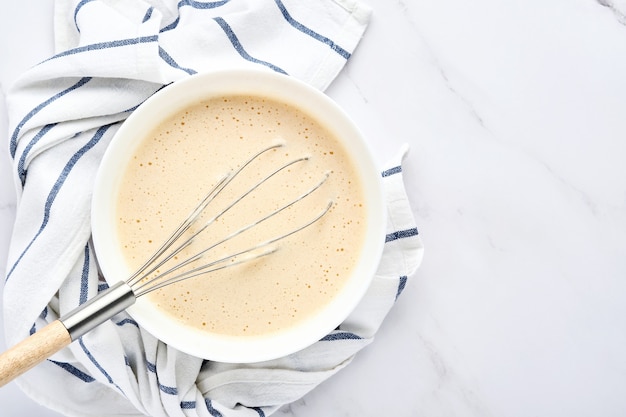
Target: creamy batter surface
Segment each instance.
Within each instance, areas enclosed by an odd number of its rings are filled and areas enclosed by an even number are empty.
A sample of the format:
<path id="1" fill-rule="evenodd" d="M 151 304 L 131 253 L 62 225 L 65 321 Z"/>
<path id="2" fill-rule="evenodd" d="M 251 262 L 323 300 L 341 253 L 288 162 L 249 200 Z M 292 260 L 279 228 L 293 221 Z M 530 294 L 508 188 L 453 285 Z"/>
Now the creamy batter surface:
<path id="1" fill-rule="evenodd" d="M 145 137 L 126 170 L 117 205 L 118 234 L 130 267 L 135 269 L 152 254 L 216 183 L 231 170 L 235 170 L 257 152 L 279 142 L 285 145 L 266 152 L 246 168 L 211 204 L 196 230 L 270 172 L 291 161 L 306 156 L 310 159 L 296 163 L 281 171 L 214 221 L 190 247 L 176 257 L 175 262 L 217 243 L 233 231 L 259 219 L 310 189 L 330 173 L 328 180 L 314 193 L 272 218 L 223 245 L 214 247 L 202 262 L 208 262 L 287 232 L 311 220 L 333 201 L 331 210 L 315 224 L 275 244 L 278 251 L 247 263 L 230 267 L 160 289 L 145 296 L 183 324 L 214 333 L 238 336 L 254 336 L 278 331 L 294 325 L 313 314 L 332 299 L 342 287 L 357 261 L 366 229 L 363 189 L 348 153 L 328 130 L 299 109 L 267 98 L 248 96 L 228 96 L 197 103 L 166 120 Z"/>

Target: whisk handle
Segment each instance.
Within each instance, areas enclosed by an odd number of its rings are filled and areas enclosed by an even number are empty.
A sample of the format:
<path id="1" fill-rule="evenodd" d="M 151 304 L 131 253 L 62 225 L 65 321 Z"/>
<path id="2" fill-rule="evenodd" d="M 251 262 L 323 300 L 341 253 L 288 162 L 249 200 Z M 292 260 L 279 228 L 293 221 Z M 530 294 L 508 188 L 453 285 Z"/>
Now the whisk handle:
<path id="1" fill-rule="evenodd" d="M 4 385 L 71 343 L 71 338 L 69 333 L 63 324 L 60 320 L 56 320 L 38 331 L 0 355 L 0 387 Z"/>
<path id="2" fill-rule="evenodd" d="M 131 287 L 124 282 L 119 282 L 59 319 L 49 324 L 0 355 L 0 387 L 11 381 L 70 344 L 70 343 L 113 316 L 133 304 L 136 299 Z"/>

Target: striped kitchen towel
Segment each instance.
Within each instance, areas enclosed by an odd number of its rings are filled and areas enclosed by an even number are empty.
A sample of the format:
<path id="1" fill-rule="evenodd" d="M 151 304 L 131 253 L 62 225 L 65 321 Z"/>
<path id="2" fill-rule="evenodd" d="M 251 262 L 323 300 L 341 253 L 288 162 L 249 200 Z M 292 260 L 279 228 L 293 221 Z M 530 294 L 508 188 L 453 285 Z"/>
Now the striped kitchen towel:
<path id="1" fill-rule="evenodd" d="M 263 67 L 299 78 L 323 91 L 347 62 L 367 26 L 370 10 L 354 0 L 238 0 L 206 1 L 184 0 L 57 0 L 55 12 L 55 54 L 26 72 L 7 94 L 10 128 L 8 145 L 14 162 L 14 177 L 18 193 L 18 207 L 5 278 L 3 304 L 8 344 L 14 344 L 105 289 L 90 241 L 90 204 L 94 177 L 105 148 L 123 120 L 148 97 L 166 85 L 197 72 L 241 66 Z M 384 318 L 421 260 L 422 247 L 403 186 L 401 163 L 404 150 L 382 171 L 389 208 L 388 232 L 383 260 L 368 292 L 353 314 L 335 331 L 303 351 L 274 361 L 245 365 L 210 362 L 178 352 L 148 334 L 127 314 L 122 312 L 17 380 L 22 389 L 37 401 L 68 416 L 266 416 L 302 396 L 350 362 L 351 358 L 372 340 Z"/>

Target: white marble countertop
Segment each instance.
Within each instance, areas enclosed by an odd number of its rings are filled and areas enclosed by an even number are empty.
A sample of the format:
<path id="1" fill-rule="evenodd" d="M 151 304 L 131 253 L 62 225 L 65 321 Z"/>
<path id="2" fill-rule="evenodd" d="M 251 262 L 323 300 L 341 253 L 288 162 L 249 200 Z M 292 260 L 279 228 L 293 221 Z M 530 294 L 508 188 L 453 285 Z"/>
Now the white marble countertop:
<path id="1" fill-rule="evenodd" d="M 426 252 L 422 266 L 412 278 L 372 344 L 359 354 L 352 364 L 299 401 L 278 411 L 277 416 L 507 416 L 626 416 L 626 146 L 626 3 L 622 0 L 493 1 L 367 0 L 374 7 L 373 19 L 355 55 L 328 91 L 362 127 L 381 164 L 406 142 L 412 147 L 405 166 L 405 179 Z M 0 28 L 0 81 L 3 91 L 23 70 L 47 57 L 52 52 L 52 1 L 44 0 L 36 6 L 11 2 L 4 3 Z M 0 270 L 4 270 L 15 207 L 8 157 L 6 110 L 2 99 L 0 169 Z M 28 415 L 57 416 L 33 403 L 12 384 L 0 390 L 0 414 L 4 417 Z"/>

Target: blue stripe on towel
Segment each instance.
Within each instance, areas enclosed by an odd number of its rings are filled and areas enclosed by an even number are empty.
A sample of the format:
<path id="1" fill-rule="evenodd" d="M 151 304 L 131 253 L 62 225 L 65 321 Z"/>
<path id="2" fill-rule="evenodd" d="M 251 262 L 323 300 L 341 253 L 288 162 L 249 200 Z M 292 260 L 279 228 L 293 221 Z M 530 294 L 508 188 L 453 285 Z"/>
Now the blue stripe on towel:
<path id="1" fill-rule="evenodd" d="M 159 47 L 159 56 L 167 63 L 174 68 L 177 69 L 184 71 L 190 75 L 194 75 L 197 71 L 193 70 L 193 69 L 181 67 L 162 47 Z"/>
<path id="2" fill-rule="evenodd" d="M 349 332 L 338 332 L 336 333 L 332 333 L 327 335 L 321 339 L 319 340 L 322 341 L 326 341 L 347 340 L 357 340 L 362 339 L 361 337 L 353 333 Z"/>
<path id="3" fill-rule="evenodd" d="M 401 166 L 397 166 L 384 171 L 381 173 L 382 177 L 387 177 L 392 175 L 397 174 L 402 172 L 402 168 Z"/>
<path id="4" fill-rule="evenodd" d="M 184 410 L 195 409 L 196 407 L 196 401 L 180 401 L 180 408 Z M 211 400 L 207 398 L 205 401 L 208 410 L 212 416 L 223 416 L 220 412 L 214 408 L 213 408 Z M 264 410 L 260 407 L 249 407 L 249 409 L 256 411 L 259 417 L 266 417 Z"/>
<path id="5" fill-rule="evenodd" d="M 408 278 L 407 276 L 402 276 L 400 277 L 399 278 L 399 283 L 397 293 L 395 299 L 397 300 L 400 295 L 404 289 L 406 285 Z"/>
<path id="6" fill-rule="evenodd" d="M 386 235 L 385 242 L 390 242 L 396 240 L 410 237 L 418 235 L 418 231 L 417 228 L 412 228 L 410 229 L 402 230 L 391 233 Z"/>
<path id="7" fill-rule="evenodd" d="M 179 9 L 184 6 L 190 6 L 197 9 L 211 9 L 219 7 L 228 3 L 231 0 L 225 0 L 209 2 L 202 2 L 191 0 L 182 0 L 178 3 L 177 8 Z M 176 28 L 180 20 L 179 15 L 173 22 L 166 26 L 161 29 L 160 32 L 168 31 Z"/>
<path id="8" fill-rule="evenodd" d="M 180 18 L 178 16 L 172 23 L 164 27 L 159 31 L 160 33 L 168 31 L 173 29 L 176 28 L 179 22 Z"/>
<path id="9" fill-rule="evenodd" d="M 181 401 L 180 404 L 180 408 L 183 409 L 195 409 L 196 407 L 196 402 L 194 401 Z"/>
<path id="10" fill-rule="evenodd" d="M 150 18 L 154 10 L 154 7 L 152 6 L 150 6 L 147 10 L 143 18 L 142 23 L 143 23 L 147 22 Z"/>
<path id="11" fill-rule="evenodd" d="M 231 28 L 224 19 L 220 17 L 216 17 L 214 20 L 224 31 L 234 48 L 239 53 L 241 57 L 251 62 L 267 66 L 268 67 L 275 71 L 283 74 L 287 74 L 284 70 L 268 62 L 257 59 L 249 55 L 245 50 L 236 35 Z"/>
<path id="12" fill-rule="evenodd" d="M 117 326 L 121 327 L 127 324 L 130 324 L 138 328 L 140 328 L 139 327 L 138 323 L 134 320 L 129 318 L 127 318 L 115 323 Z"/>
<path id="13" fill-rule="evenodd" d="M 266 417 L 265 413 L 264 412 L 261 408 L 257 407 L 252 407 L 252 410 L 256 411 L 258 413 L 259 417 Z"/>
<path id="14" fill-rule="evenodd" d="M 81 347 L 84 353 L 86 354 L 88 358 L 105 377 L 109 383 L 115 386 L 121 393 L 125 395 L 121 387 L 114 382 L 112 378 L 104 368 L 103 368 L 90 351 L 89 351 L 84 343 L 82 336 L 78 340 Z"/>
<path id="15" fill-rule="evenodd" d="M 60 367 L 71 374 L 84 382 L 89 383 L 94 382 L 95 378 L 91 377 L 91 376 L 68 363 L 63 362 L 59 362 L 49 359 L 50 362 Z"/>
<path id="16" fill-rule="evenodd" d="M 159 389 L 163 392 L 170 395 L 178 395 L 178 392 L 176 387 L 172 387 L 166 386 L 157 381 Z"/>
<path id="17" fill-rule="evenodd" d="M 187 5 L 197 9 L 210 9 L 218 7 L 227 4 L 230 0 L 213 1 L 209 2 L 204 2 L 192 0 L 183 0 L 179 2 L 178 8 L 179 7 Z"/>
<path id="18" fill-rule="evenodd" d="M 41 128 L 39 132 L 34 136 L 24 149 L 22 153 L 18 162 L 17 170 L 22 186 L 24 186 L 26 179 L 27 171 L 25 168 L 25 161 L 29 153 L 35 144 L 58 123 L 51 123 L 53 124 L 48 124 Z"/>
<path id="19" fill-rule="evenodd" d="M 89 246 L 86 244 L 84 252 L 84 260 L 83 267 L 81 275 L 81 279 L 79 301 L 79 305 L 83 304 L 87 301 L 88 295 L 88 289 L 89 267 L 90 255 L 89 250 Z"/>
<path id="20" fill-rule="evenodd" d="M 208 412 L 214 417 L 223 417 L 222 413 L 221 413 L 213 407 L 211 399 L 207 398 L 205 398 L 205 402 Z"/>
<path id="21" fill-rule="evenodd" d="M 108 49 L 133 45 L 158 41 L 158 35 L 151 35 L 136 38 L 132 38 L 89 44 L 64 51 L 49 58 L 42 62 L 44 62 L 62 57 L 90 51 Z"/>
<path id="22" fill-rule="evenodd" d="M 281 0 L 275 0 L 276 5 L 277 5 L 286 21 L 292 26 L 303 33 L 327 45 L 334 51 L 347 60 L 351 55 L 350 53 L 338 45 L 330 39 L 316 32 L 297 21 L 291 16 L 284 5 Z"/>
<path id="23" fill-rule="evenodd" d="M 83 77 L 77 82 L 73 85 L 66 89 L 56 94 L 50 98 L 41 103 L 34 108 L 19 122 L 12 135 L 10 142 L 10 151 L 12 158 L 15 158 L 15 154 L 17 147 L 17 139 L 21 130 L 28 121 L 36 114 L 48 105 L 61 97 L 78 88 L 90 81 L 93 77 Z"/>
<path id="24" fill-rule="evenodd" d="M 77 5 L 74 12 L 74 20 L 75 26 L 78 32 L 80 33 L 80 29 L 77 22 L 77 16 L 81 8 L 86 4 L 95 0 L 81 0 Z"/>
<path id="25" fill-rule="evenodd" d="M 53 186 L 46 200 L 44 208 L 44 215 L 41 226 L 35 235 L 20 255 L 9 271 L 4 282 L 7 282 L 15 269 L 35 241 L 45 228 L 49 220 L 51 208 L 62 186 L 73 168 L 83 155 L 85 154 L 98 143 L 105 133 L 112 125 L 106 125 L 99 128 L 91 139 L 72 156 L 63 169 Z"/>
<path id="26" fill-rule="evenodd" d="M 167 394 L 172 395 L 178 395 L 178 392 L 176 387 L 172 387 L 161 384 L 158 379 L 157 369 L 156 364 L 153 364 L 147 360 L 145 361 L 148 371 L 155 374 L 157 380 L 157 384 L 159 388 L 159 390 Z"/>

